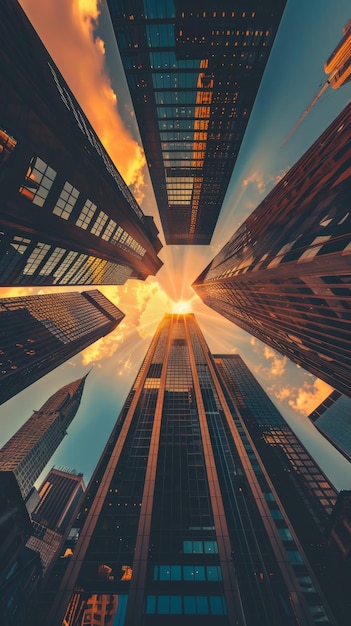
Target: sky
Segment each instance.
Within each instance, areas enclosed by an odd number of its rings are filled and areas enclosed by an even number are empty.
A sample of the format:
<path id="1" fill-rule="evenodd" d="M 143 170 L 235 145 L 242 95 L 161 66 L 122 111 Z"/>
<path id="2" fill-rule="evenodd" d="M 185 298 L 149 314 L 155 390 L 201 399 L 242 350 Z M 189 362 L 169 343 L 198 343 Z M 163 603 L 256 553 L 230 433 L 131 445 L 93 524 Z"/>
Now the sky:
<path id="1" fill-rule="evenodd" d="M 84 375 L 91 368 L 79 410 L 65 438 L 40 478 L 43 478 L 52 466 L 71 468 L 83 473 L 88 482 L 136 375 L 159 322 L 167 311 L 194 312 L 212 353 L 239 353 L 282 414 L 337 489 L 351 489 L 351 465 L 318 432 L 306 417 L 331 391 L 330 387 L 204 305 L 190 285 L 240 225 L 288 170 L 346 105 L 351 96 L 351 83 L 336 91 L 328 88 L 320 100 L 286 143 L 285 139 L 326 78 L 322 67 L 342 36 L 342 30 L 351 14 L 349 0 L 288 0 L 287 4 L 261 84 L 213 238 L 210 246 L 164 246 L 159 256 L 165 264 L 158 274 L 143 281 L 130 280 L 124 285 L 98 288 L 127 315 L 117 329 L 7 402 L 0 406 L 0 447 L 61 386 Z M 146 214 L 154 217 L 164 244 L 163 234 L 134 114 L 110 21 L 104 0 L 19 0 L 116 165 Z M 61 291 L 69 288 L 15 288 L 0 288 L 0 297 Z"/>

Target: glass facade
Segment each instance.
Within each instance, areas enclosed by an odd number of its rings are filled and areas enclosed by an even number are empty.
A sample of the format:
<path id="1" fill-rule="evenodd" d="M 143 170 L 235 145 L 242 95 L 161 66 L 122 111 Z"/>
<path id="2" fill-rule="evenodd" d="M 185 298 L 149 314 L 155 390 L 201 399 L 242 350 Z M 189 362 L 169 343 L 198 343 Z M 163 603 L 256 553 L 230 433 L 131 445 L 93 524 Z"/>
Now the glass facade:
<path id="1" fill-rule="evenodd" d="M 79 293 L 74 292 L 3 298 L 0 301 L 0 403 L 4 402 L 79 352 L 116 328 L 125 315 L 97 290 Z"/>
<path id="2" fill-rule="evenodd" d="M 251 2 L 250 7 L 234 6 L 227 2 L 215 3 L 194 1 L 190 6 L 183 1 L 165 0 L 158 2 L 151 0 L 107 0 L 140 131 L 167 243 L 172 244 L 209 244 L 235 163 L 265 67 L 285 5 L 285 0 L 269 3 Z"/>
<path id="3" fill-rule="evenodd" d="M 75 285 L 124 284 L 129 277 L 144 279 L 150 274 L 154 275 L 162 265 L 157 255 L 162 246 L 157 236 L 158 232 L 152 218 L 144 215 L 131 192 L 123 180 L 18 3 L 3 0 L 0 27 L 0 63 L 1 71 L 0 90 L 7 95 L 0 101 L 0 162 L 2 189 L 0 215 L 0 285 Z M 17 32 L 22 42 L 21 48 L 14 44 L 11 32 Z"/>
<path id="4" fill-rule="evenodd" d="M 195 281 L 193 287 L 204 302 L 236 324 L 328 383 L 346 395 L 351 395 L 350 379 L 351 373 L 350 345 L 351 271 L 351 217 L 349 206 L 351 160 L 351 106 L 349 104 L 259 205 Z"/>
<path id="5" fill-rule="evenodd" d="M 99 604 L 95 619 L 123 626 L 142 624 L 146 626 L 177 625 L 189 623 L 210 626 L 293 624 L 333 623 L 301 546 L 238 413 L 226 400 L 224 386 L 201 332 L 193 315 L 166 315 L 158 329 L 89 485 L 85 499 L 62 553 L 70 548 L 72 557 L 58 560 L 48 585 L 48 594 L 53 593 L 52 624 L 77 626 L 90 623 L 91 609 Z"/>
<path id="6" fill-rule="evenodd" d="M 40 475 L 66 434 L 66 430 L 75 416 L 79 407 L 86 377 L 84 377 L 63 387 L 50 397 L 40 409 L 34 413 L 0 450 L 0 471 L 12 471 L 15 475 L 23 497 L 26 498 Z"/>

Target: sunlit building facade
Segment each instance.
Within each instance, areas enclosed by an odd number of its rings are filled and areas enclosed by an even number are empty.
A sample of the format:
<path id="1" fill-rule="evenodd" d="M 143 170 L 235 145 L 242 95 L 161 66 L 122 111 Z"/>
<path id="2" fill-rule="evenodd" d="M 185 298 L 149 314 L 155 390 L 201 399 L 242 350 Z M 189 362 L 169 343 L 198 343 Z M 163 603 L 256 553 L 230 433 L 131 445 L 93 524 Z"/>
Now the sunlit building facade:
<path id="1" fill-rule="evenodd" d="M 51 396 L 38 411 L 34 411 L 33 415 L 18 430 L 0 450 L 0 471 L 12 471 L 16 477 L 19 486 L 24 499 L 28 496 L 35 482 L 64 438 L 67 434 L 67 429 L 76 415 L 79 407 L 85 383 L 86 376 L 64 386 Z"/>
<path id="2" fill-rule="evenodd" d="M 91 290 L 83 293 L 74 292 L 36 295 L 4 298 L 0 298 L 0 404 L 6 401 L 55 368 L 116 328 L 124 317 L 123 313 L 98 290 Z"/>
<path id="3" fill-rule="evenodd" d="M 256 1 L 233 3 L 228 1 L 194 0 L 190 3 L 179 0 L 165 0 L 159 3 L 152 0 L 107 0 L 135 112 L 165 235 L 167 244 L 209 244 L 211 239 L 243 138 L 286 2 L 282 0 L 263 2 Z"/>
<path id="4" fill-rule="evenodd" d="M 0 89 L 3 96 L 0 102 L 0 173 L 1 195 L 0 218 L 0 285 L 75 285 L 122 284 L 129 278 L 145 279 L 149 274 L 154 275 L 163 264 L 157 256 L 162 246 L 157 236 L 158 232 L 152 218 L 144 215 L 134 197 L 120 175 L 63 78 L 16 0 L 3 0 L 0 10 Z"/>
<path id="5" fill-rule="evenodd" d="M 351 186 L 351 105 L 349 104 L 259 205 L 194 282 L 193 287 L 204 303 L 346 395 L 351 395 L 351 216 L 349 202 Z"/>
<path id="6" fill-rule="evenodd" d="M 47 594 L 52 593 L 53 606 L 49 621 L 53 625 L 76 626 L 91 623 L 92 615 L 102 623 L 123 626 L 199 625 L 214 626 L 260 626 L 334 623 L 320 592 L 304 553 L 238 412 L 227 403 L 225 388 L 194 316 L 190 315 L 166 315 L 160 324 L 88 487 L 84 502 L 48 584 Z M 67 549 L 74 553 L 67 559 Z"/>

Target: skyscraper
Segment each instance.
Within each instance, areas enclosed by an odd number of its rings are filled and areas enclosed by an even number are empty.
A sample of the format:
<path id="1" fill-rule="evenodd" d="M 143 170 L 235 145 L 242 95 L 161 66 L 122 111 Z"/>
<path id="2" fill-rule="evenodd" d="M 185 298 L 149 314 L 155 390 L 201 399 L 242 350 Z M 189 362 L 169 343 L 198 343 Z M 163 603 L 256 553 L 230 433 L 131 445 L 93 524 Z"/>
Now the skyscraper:
<path id="1" fill-rule="evenodd" d="M 31 416 L 0 450 L 0 471 L 12 471 L 16 477 L 24 500 L 29 493 L 35 482 L 67 433 L 67 429 L 78 411 L 84 387 L 86 376 L 68 384 L 61 388 L 46 401 L 42 407 Z"/>
<path id="2" fill-rule="evenodd" d="M 322 435 L 346 458 L 351 462 L 351 398 L 345 396 L 334 390 L 308 417 Z"/>
<path id="3" fill-rule="evenodd" d="M 157 255 L 162 246 L 157 236 L 158 231 L 151 217 L 145 216 L 97 136 L 60 73 L 16 0 L 3 0 L 0 10 L 0 88 L 5 97 L 0 100 L 0 181 L 1 195 L 0 218 L 0 285 L 47 285 L 122 284 L 130 277 L 143 279 L 156 273 L 162 264 Z"/>
<path id="4" fill-rule="evenodd" d="M 96 289 L 82 293 L 74 292 L 36 295 L 5 298 L 0 298 L 0 403 L 4 402 L 79 352 L 116 328 L 124 317 L 123 313 Z"/>
<path id="5" fill-rule="evenodd" d="M 344 394 L 351 395 L 351 289 L 351 214 L 349 210 L 349 198 L 351 186 L 351 105 L 349 104 L 297 162 L 247 219 L 195 281 L 193 287 L 205 303 L 245 330 L 291 359 Z"/>
<path id="6" fill-rule="evenodd" d="M 302 549 L 238 412 L 229 408 L 215 364 L 193 315 L 166 315 L 157 331 L 88 487 L 85 499 L 64 550 L 71 549 L 74 554 L 69 558 L 59 558 L 49 586 L 56 598 L 49 624 L 82 625 L 88 623 L 117 623 L 121 626 L 159 626 L 166 622 L 173 626 L 186 624 L 211 626 L 295 624 L 333 623 Z M 57 592 L 58 580 L 69 560 L 61 585 Z"/>
<path id="7" fill-rule="evenodd" d="M 44 576 L 46 576 L 54 558 L 62 542 L 67 535 L 74 520 L 79 506 L 84 496 L 85 487 L 82 474 L 78 474 L 72 470 L 68 471 L 61 469 L 52 468 L 39 489 L 39 502 L 31 515 L 32 523 L 32 533 L 26 545 L 30 548 L 40 553 Z"/>
<path id="8" fill-rule="evenodd" d="M 167 243 L 172 244 L 209 244 L 211 239 L 263 74 L 285 6 L 285 0 L 262 2 L 257 1 L 232 3 L 227 0 L 193 0 L 190 4 L 180 0 L 169 0 L 159 3 L 148 0 L 107 0 L 116 37 L 125 71 Z"/>

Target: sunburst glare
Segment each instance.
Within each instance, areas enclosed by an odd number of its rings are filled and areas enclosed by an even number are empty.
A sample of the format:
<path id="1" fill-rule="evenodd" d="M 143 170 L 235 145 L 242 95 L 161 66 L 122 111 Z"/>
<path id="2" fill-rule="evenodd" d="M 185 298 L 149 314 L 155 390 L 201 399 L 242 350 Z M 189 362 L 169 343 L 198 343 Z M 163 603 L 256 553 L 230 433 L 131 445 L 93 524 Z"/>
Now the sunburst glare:
<path id="1" fill-rule="evenodd" d="M 173 306 L 173 313 L 184 314 L 186 314 L 192 312 L 192 305 L 191 300 L 187 300 L 189 301 L 179 301 L 174 303 Z"/>

